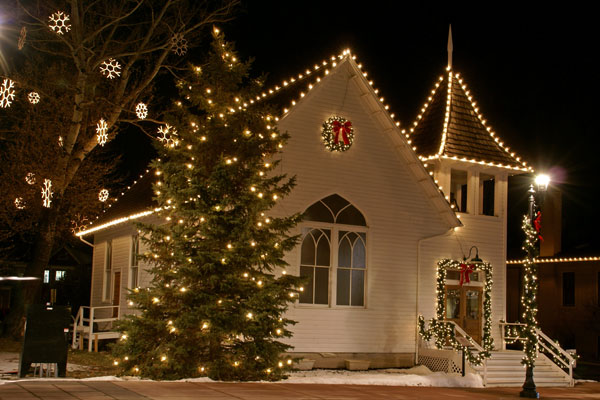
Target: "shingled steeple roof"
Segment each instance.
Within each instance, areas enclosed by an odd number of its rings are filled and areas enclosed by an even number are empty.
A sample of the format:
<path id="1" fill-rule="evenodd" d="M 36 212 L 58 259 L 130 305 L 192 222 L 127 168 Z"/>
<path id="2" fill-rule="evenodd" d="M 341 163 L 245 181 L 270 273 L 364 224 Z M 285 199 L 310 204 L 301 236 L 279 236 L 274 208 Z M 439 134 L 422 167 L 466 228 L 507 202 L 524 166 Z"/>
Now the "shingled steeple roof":
<path id="1" fill-rule="evenodd" d="M 409 130 L 408 134 L 417 153 L 422 161 L 440 158 L 447 158 L 523 171 L 528 171 L 532 169 L 510 150 L 500 139 L 486 123 L 464 81 L 460 74 L 453 71 L 449 62 L 449 66 L 445 74 L 440 77 L 417 118 Z"/>

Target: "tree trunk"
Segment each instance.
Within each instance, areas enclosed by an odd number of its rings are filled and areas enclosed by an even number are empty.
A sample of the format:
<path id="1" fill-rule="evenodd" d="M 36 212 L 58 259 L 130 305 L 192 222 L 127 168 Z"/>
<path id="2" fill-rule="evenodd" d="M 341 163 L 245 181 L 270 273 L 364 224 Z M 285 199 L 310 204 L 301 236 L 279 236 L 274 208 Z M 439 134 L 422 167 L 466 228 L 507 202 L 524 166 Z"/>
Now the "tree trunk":
<path id="1" fill-rule="evenodd" d="M 21 338 L 23 334 L 23 325 L 25 321 L 25 314 L 27 307 L 31 304 L 37 304 L 41 303 L 41 291 L 43 280 L 43 274 L 49 262 L 52 252 L 58 215 L 58 204 L 53 203 L 53 207 L 43 210 L 40 220 L 40 223 L 33 249 L 32 258 L 27 265 L 24 276 L 38 278 L 34 280 L 19 281 L 21 284 L 22 296 L 15 296 L 22 301 L 17 301 L 16 304 L 12 304 L 9 313 L 6 318 L 5 334 L 9 335 L 17 339 Z"/>

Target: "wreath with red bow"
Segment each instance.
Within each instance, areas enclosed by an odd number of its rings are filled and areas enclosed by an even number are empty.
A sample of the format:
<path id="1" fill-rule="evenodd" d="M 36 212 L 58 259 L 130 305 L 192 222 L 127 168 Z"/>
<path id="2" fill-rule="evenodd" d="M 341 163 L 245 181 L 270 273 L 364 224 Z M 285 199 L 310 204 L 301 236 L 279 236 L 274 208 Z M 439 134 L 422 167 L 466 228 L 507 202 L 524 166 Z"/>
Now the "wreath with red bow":
<path id="1" fill-rule="evenodd" d="M 322 137 L 325 143 L 326 148 L 331 151 L 346 151 L 351 147 L 354 137 L 354 131 L 351 122 L 344 118 L 337 116 L 333 116 L 323 123 Z"/>

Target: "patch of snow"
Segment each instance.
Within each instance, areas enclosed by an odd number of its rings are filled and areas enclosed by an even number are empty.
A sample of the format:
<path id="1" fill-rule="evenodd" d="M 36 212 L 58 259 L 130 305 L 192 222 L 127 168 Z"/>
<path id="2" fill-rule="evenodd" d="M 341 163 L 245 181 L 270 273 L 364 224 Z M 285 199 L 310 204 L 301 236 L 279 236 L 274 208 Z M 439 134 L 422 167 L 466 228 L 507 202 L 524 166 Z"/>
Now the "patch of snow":
<path id="1" fill-rule="evenodd" d="M 447 374 L 442 372 L 426 372 L 417 368 L 412 374 L 409 370 L 390 369 L 384 370 L 373 370 L 357 372 L 342 370 L 317 370 L 298 372 L 291 374 L 289 379 L 283 382 L 290 383 L 335 384 L 372 385 L 397 386 L 421 386 L 444 387 L 483 387 L 483 382 L 481 376 L 474 374 L 468 374 L 464 377 L 456 373 Z"/>

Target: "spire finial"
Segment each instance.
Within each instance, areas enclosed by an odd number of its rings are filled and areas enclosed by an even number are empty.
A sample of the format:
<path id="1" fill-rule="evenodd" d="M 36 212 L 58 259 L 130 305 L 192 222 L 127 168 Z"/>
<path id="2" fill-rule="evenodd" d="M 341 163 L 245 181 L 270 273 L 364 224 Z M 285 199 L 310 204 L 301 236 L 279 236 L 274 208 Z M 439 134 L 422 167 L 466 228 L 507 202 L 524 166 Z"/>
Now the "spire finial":
<path id="1" fill-rule="evenodd" d="M 449 70 L 452 69 L 452 59 L 453 45 L 452 38 L 451 23 L 449 26 L 448 43 L 447 47 L 448 55 L 448 68 Z"/>

